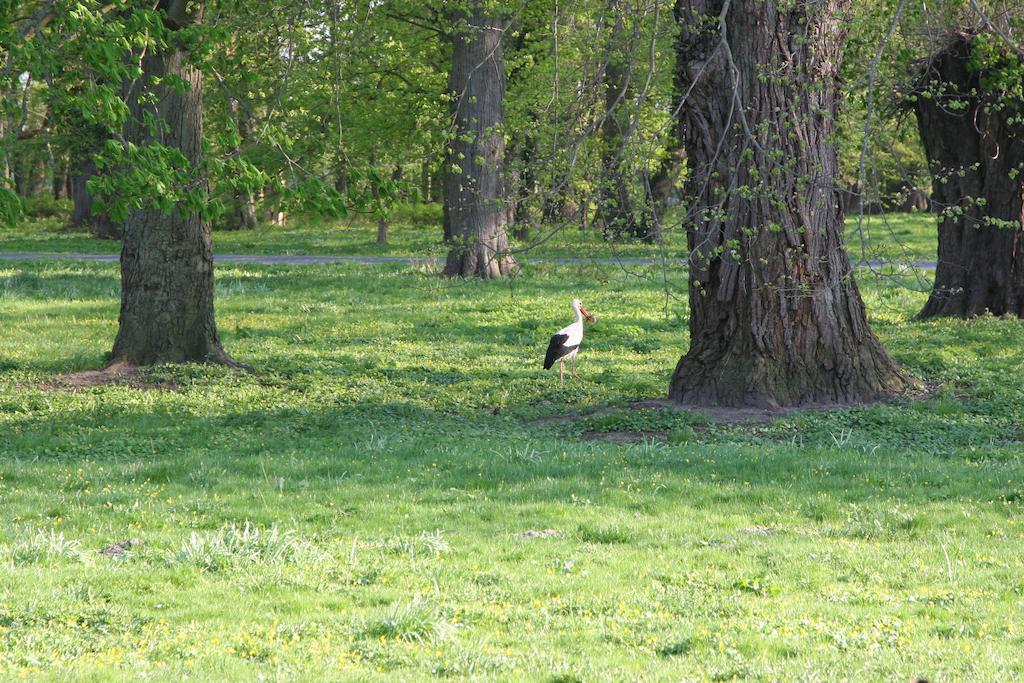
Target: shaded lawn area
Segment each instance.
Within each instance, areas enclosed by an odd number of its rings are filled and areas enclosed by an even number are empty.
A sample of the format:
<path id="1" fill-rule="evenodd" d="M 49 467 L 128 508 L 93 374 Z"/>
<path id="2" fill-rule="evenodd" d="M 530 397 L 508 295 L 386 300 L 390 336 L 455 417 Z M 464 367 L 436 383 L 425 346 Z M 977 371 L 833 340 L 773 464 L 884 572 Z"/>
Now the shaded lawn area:
<path id="1" fill-rule="evenodd" d="M 447 252 L 439 223 L 394 221 L 389 243 L 379 246 L 375 240 L 376 224 L 362 220 L 331 221 L 299 217 L 293 219 L 284 227 L 268 226 L 252 231 L 213 231 L 215 253 L 239 255 L 335 255 L 444 257 Z M 936 260 L 936 223 L 933 214 L 893 214 L 867 215 L 861 224 L 856 216 L 848 217 L 846 238 L 851 257 L 857 260 L 906 262 Z M 646 257 L 658 259 L 684 259 L 686 252 L 685 234 L 677 220 L 667 220 L 664 232 L 664 245 L 649 245 L 641 242 L 607 243 L 596 228 L 583 231 L 574 226 L 545 226 L 542 231 L 535 231 L 526 242 L 513 240 L 513 248 L 522 259 L 588 257 Z M 84 233 L 70 233 L 63 230 L 64 221 L 56 218 L 31 220 L 14 229 L 0 229 L 0 253 L 52 253 L 117 254 L 121 248 L 118 242 L 94 239 Z"/>
<path id="2" fill-rule="evenodd" d="M 73 392 L 40 389 L 56 373 L 98 367 L 115 334 L 118 282 L 114 264 L 0 263 L 0 660 L 0 678 L 159 679 L 425 679 L 443 675 L 535 680 L 826 679 L 1012 680 L 1019 677 L 1024 563 L 1021 558 L 1024 326 L 1016 320 L 910 322 L 925 296 L 886 280 L 861 279 L 875 330 L 907 369 L 943 387 L 927 400 L 787 416 L 769 424 L 723 427 L 689 413 L 628 410 L 626 401 L 663 395 L 686 338 L 686 300 L 665 296 L 658 269 L 534 266 L 513 282 L 442 282 L 425 269 L 394 266 L 218 267 L 218 319 L 225 344 L 237 358 L 260 369 L 256 377 L 200 366 L 154 368 L 145 379 L 159 390 L 110 385 Z M 559 390 L 555 376 L 538 368 L 549 333 L 565 323 L 573 294 L 601 317 L 588 331 L 579 369 L 587 380 Z M 636 443 L 584 441 L 582 431 L 665 431 L 665 439 Z M 614 410 L 577 421 L 543 420 L 609 407 Z M 143 542 L 125 552 L 99 550 L 130 538 Z M 669 274 L 674 293 L 685 283 Z"/>

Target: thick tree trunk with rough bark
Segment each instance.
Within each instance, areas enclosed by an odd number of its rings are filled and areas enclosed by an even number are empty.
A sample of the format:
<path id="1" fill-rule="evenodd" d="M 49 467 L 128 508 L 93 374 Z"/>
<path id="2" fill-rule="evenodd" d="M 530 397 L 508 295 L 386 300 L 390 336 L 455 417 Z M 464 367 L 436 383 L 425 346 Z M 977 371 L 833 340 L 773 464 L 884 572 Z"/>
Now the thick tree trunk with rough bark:
<path id="1" fill-rule="evenodd" d="M 914 106 L 919 132 L 933 175 L 933 200 L 939 215 L 937 268 L 932 292 L 919 317 L 938 316 L 970 317 L 986 313 L 1024 315 L 1024 130 L 1019 103 L 985 95 L 980 72 L 969 68 L 972 36 L 958 35 L 928 63 L 918 91 L 930 96 L 917 95 Z"/>
<path id="2" fill-rule="evenodd" d="M 126 222 L 121 257 L 122 288 L 120 325 L 112 353 L 111 364 L 146 365 L 150 364 L 212 361 L 236 365 L 221 346 L 214 319 L 214 283 L 210 223 L 195 213 L 183 214 L 176 208 L 168 215 L 156 208 L 145 208 L 132 214 Z M 203 113 L 201 72 L 188 64 L 188 54 L 173 37 L 163 51 L 149 51 L 142 59 L 143 76 L 132 86 L 127 98 L 131 113 L 126 129 L 126 139 L 140 145 L 154 143 L 154 132 L 147 127 L 144 114 L 149 114 L 164 127 L 157 134 L 161 143 L 179 150 L 195 169 L 201 162 Z M 158 5 L 168 13 L 168 25 L 174 27 L 199 19 L 185 9 L 185 0 L 168 0 Z M 189 85 L 183 93 L 156 81 L 172 76 Z"/>
<path id="3" fill-rule="evenodd" d="M 474 0 L 470 11 L 460 17 L 460 28 L 453 34 L 453 52 L 448 88 L 452 94 L 451 107 L 453 130 L 444 171 L 444 202 L 445 236 L 451 247 L 443 274 L 447 276 L 494 278 L 514 273 L 518 267 L 508 251 L 506 194 L 507 188 L 504 178 L 504 135 L 501 129 L 504 122 L 505 69 L 502 49 L 503 23 L 500 17 L 488 14 L 483 0 Z"/>
<path id="4" fill-rule="evenodd" d="M 838 77 L 848 0 L 813 0 L 780 8 L 777 0 L 733 0 L 725 9 L 725 46 L 719 29 L 723 0 L 686 0 L 684 10 L 690 20 L 683 24 L 687 34 L 679 46 L 688 56 L 686 88 L 696 83 L 684 113 L 691 219 L 688 226 L 690 326 L 691 347 L 672 374 L 670 397 L 680 402 L 732 406 L 778 406 L 869 401 L 895 394 L 913 386 L 871 331 L 842 241 L 843 227 L 835 184 L 839 165 L 832 139 L 840 95 Z"/>

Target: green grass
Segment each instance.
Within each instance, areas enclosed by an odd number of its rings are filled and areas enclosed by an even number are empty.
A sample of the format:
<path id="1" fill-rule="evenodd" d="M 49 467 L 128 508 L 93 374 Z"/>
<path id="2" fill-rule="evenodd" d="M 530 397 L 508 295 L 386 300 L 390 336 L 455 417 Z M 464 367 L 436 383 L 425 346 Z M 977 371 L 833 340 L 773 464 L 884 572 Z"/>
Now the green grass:
<path id="1" fill-rule="evenodd" d="M 935 215 L 923 213 L 886 213 L 888 214 L 866 215 L 861 222 L 856 215 L 847 217 L 846 243 L 852 258 L 859 260 L 893 262 L 898 265 L 916 261 L 936 261 L 937 252 L 937 219 Z"/>
<path id="2" fill-rule="evenodd" d="M 1022 676 L 1023 514 L 1024 323 L 1013 320 L 911 322 L 925 295 L 891 280 L 861 279 L 875 329 L 905 368 L 943 387 L 928 400 L 792 415 L 769 424 L 728 428 L 690 414 L 626 410 L 627 400 L 661 396 L 686 339 L 685 300 L 666 298 L 656 269 L 538 265 L 509 282 L 443 281 L 424 269 L 400 266 L 218 267 L 218 319 L 224 343 L 237 358 L 260 369 L 256 376 L 201 366 L 153 368 L 145 379 L 162 390 L 112 386 L 69 392 L 43 388 L 57 373 L 99 367 L 116 331 L 118 280 L 115 264 L 8 263 L 0 271 L 0 679 L 153 680 L 423 680 L 441 676 L 533 680 L 905 680 L 914 675 L 940 681 L 1016 680 Z M 548 334 L 565 322 L 573 294 L 601 317 L 588 333 L 579 369 L 587 381 L 565 386 L 538 368 Z M 634 443 L 584 440 L 582 432 L 669 431 L 670 438 Z M 133 537 L 143 543 L 110 557 L 99 550 Z M 580 422 L 547 419 L 580 413 Z"/>
<path id="3" fill-rule="evenodd" d="M 399 215 L 391 229 L 389 244 L 376 244 L 375 223 L 359 218 L 342 221 L 292 219 L 286 227 L 267 226 L 253 231 L 213 231 L 215 252 L 222 254 L 338 255 L 443 257 L 446 253 L 438 221 Z M 936 225 L 934 216 L 927 214 L 882 214 L 864 217 L 863 230 L 858 229 L 856 215 L 847 219 L 847 243 L 852 257 L 860 260 L 905 262 L 935 259 Z M 574 227 L 547 227 L 534 233 L 524 242 L 514 242 L 513 246 L 523 258 L 617 257 L 684 258 L 686 251 L 685 234 L 677 223 L 667 220 L 664 245 L 651 245 L 635 242 L 614 244 L 604 241 L 597 230 L 580 231 Z M 30 220 L 13 229 L 0 229 L 0 252 L 19 253 L 31 252 L 58 253 L 117 254 L 120 248 L 117 242 L 91 239 L 86 233 L 71 233 L 63 230 L 64 218 L 52 217 Z"/>

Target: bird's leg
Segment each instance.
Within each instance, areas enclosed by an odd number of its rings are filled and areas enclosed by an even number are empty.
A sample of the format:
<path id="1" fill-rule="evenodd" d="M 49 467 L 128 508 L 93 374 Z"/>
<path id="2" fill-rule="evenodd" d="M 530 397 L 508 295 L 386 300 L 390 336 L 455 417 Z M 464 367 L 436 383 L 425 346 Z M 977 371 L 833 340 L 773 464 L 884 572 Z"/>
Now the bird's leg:
<path id="1" fill-rule="evenodd" d="M 559 361 L 559 372 L 560 386 L 564 386 L 564 361 Z"/>
<path id="2" fill-rule="evenodd" d="M 572 359 L 571 371 L 572 375 L 581 381 L 582 379 L 576 370 L 576 358 L 574 355 Z"/>

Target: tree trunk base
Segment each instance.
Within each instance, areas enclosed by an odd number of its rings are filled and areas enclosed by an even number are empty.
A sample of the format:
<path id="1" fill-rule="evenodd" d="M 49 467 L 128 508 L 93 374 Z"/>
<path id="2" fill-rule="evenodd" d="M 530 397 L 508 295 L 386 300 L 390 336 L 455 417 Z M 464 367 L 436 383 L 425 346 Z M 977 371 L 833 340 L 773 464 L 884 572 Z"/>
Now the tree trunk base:
<path id="1" fill-rule="evenodd" d="M 823 359 L 810 363 L 794 354 L 793 358 L 777 359 L 751 354 L 745 350 L 707 347 L 693 349 L 680 359 L 672 378 L 669 391 L 669 398 L 675 402 L 701 406 L 749 407 L 775 410 L 786 407 L 859 405 L 889 399 L 919 388 L 917 381 L 902 372 L 877 341 L 872 342 L 828 362 Z"/>
<path id="2" fill-rule="evenodd" d="M 498 257 L 480 250 L 468 250 L 453 248 L 448 254 L 446 264 L 442 274 L 446 277 L 477 277 L 486 279 L 503 277 L 518 274 L 519 266 L 516 260 L 510 255 Z"/>
<path id="3" fill-rule="evenodd" d="M 1024 299 L 1018 297 L 1024 293 L 1024 287 L 1019 281 L 1014 288 L 995 287 L 988 289 L 969 291 L 959 287 L 947 288 L 937 285 L 933 289 L 926 304 L 915 318 L 922 320 L 938 317 L 952 317 L 964 319 L 971 319 L 985 315 L 1001 316 L 1006 315 L 1013 315 L 1019 318 L 1024 318 Z M 1024 279 L 1018 276 L 1017 281 Z"/>
<path id="4" fill-rule="evenodd" d="M 255 374 L 255 369 L 251 366 L 240 362 L 231 357 L 218 343 L 215 348 L 211 348 L 207 353 L 196 357 L 187 357 L 177 354 L 169 354 L 165 356 L 155 355 L 148 357 L 144 362 L 137 362 L 130 358 L 129 354 L 119 353 L 116 347 L 111 354 L 107 364 L 102 367 L 101 372 L 116 374 L 122 374 L 140 368 L 153 365 L 194 363 L 199 364 L 222 365 L 248 373 Z"/>

